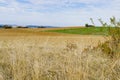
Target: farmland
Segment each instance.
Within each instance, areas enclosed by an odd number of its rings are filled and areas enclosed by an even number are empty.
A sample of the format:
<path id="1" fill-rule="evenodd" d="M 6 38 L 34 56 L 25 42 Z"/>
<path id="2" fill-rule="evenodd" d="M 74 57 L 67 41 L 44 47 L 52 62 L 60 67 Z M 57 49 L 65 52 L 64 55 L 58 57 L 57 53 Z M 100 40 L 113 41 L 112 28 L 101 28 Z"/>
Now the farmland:
<path id="1" fill-rule="evenodd" d="M 87 28 L 84 27 L 82 28 L 72 28 L 68 29 L 56 30 L 48 30 L 48 32 L 54 32 L 63 33 L 74 34 L 87 35 L 108 35 L 109 34 L 108 31 L 109 28 L 105 27 L 100 28 L 102 27 L 85 27 Z"/>
<path id="2" fill-rule="evenodd" d="M 70 30 L 70 29 L 74 30 L 75 29 L 73 28 L 57 28 L 51 29 L 52 28 L 48 29 L 0 29 L 0 79 L 7 80 L 102 80 L 106 79 L 111 80 L 115 80 L 120 79 L 120 66 L 119 62 L 120 63 L 119 59 L 114 60 L 116 61 L 111 60 L 107 57 L 102 55 L 100 50 L 94 51 L 89 51 L 89 49 L 91 49 L 95 47 L 100 43 L 102 43 L 106 41 L 106 37 L 105 39 L 103 35 L 83 35 L 75 34 L 63 33 L 59 33 L 59 31 L 61 32 L 64 30 Z M 85 33 L 82 32 L 82 34 L 87 34 L 85 30 Z M 81 29 L 79 28 L 74 28 L 77 30 Z M 96 31 L 94 34 L 98 34 Z M 79 31 L 75 32 L 78 33 Z M 84 28 L 80 28 L 82 29 L 84 29 Z"/>

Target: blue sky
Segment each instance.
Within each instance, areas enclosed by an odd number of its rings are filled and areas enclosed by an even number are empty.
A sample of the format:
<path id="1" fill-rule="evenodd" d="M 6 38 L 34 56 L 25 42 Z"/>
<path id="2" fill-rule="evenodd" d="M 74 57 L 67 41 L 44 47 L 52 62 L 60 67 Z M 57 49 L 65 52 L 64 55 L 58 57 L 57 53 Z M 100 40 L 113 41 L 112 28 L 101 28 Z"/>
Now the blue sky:
<path id="1" fill-rule="evenodd" d="M 83 25 L 86 23 L 90 23 L 90 22 L 89 18 L 93 18 L 95 20 L 95 24 L 98 25 L 99 25 L 99 22 L 96 20 L 100 18 L 107 22 L 110 17 L 114 16 L 118 18 L 120 18 L 120 0 L 0 0 L 0 24 L 10 24 L 27 25 L 31 25 L 29 24 L 36 25 L 43 25 L 60 26 L 76 26 Z"/>

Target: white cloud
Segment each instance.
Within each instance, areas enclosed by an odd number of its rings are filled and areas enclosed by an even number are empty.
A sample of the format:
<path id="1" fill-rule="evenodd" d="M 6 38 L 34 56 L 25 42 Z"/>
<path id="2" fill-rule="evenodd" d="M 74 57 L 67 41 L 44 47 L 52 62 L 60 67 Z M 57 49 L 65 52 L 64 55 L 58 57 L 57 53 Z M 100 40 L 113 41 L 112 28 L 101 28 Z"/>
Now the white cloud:
<path id="1" fill-rule="evenodd" d="M 120 13 L 120 0 L 85 0 L 24 0 L 27 2 L 25 3 L 15 0 L 0 0 L 0 16 L 0 23 L 23 24 L 32 24 L 49 25 L 65 26 L 74 25 L 83 25 L 88 22 L 89 24 L 89 18 L 91 18 L 91 17 L 96 20 L 99 18 L 103 18 L 103 20 L 107 21 L 109 17 L 114 16 L 118 17 L 119 19 Z M 69 7 L 73 4 L 76 5 L 76 7 Z M 85 6 L 78 6 L 79 5 L 80 5 L 82 4 Z M 98 24 L 98 21 L 96 21 L 96 24 Z M 3 5 L 1 5 L 1 4 L 5 4 Z"/>

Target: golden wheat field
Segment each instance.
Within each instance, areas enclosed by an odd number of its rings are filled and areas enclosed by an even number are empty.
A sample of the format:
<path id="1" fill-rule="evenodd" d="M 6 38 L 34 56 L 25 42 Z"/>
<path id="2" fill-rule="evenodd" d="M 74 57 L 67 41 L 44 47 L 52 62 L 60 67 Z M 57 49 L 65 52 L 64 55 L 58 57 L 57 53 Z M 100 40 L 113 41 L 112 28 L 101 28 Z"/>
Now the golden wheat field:
<path id="1" fill-rule="evenodd" d="M 45 30 L 49 30 L 47 29 L 0 29 L 0 80 L 120 80 L 120 60 L 117 59 L 113 61 L 106 57 L 104 57 L 100 54 L 101 52 L 100 51 L 92 52 L 94 51 L 84 52 L 86 50 L 88 51 L 87 47 L 88 48 L 93 48 L 98 45 L 98 43 L 106 41 L 104 40 L 106 39 L 102 36 L 84 35 L 78 35 L 58 33 L 46 32 L 42 32 Z"/>

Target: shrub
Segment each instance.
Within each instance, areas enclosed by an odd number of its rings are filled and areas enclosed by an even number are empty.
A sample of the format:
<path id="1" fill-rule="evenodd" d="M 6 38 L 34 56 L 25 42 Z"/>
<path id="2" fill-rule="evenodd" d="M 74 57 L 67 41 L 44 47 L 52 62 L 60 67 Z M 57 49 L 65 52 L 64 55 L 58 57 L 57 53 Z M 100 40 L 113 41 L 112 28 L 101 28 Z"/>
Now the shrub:
<path id="1" fill-rule="evenodd" d="M 23 26 L 18 26 L 15 28 L 23 28 Z"/>
<path id="2" fill-rule="evenodd" d="M 93 25 L 85 24 L 85 27 L 96 27 Z"/>
<path id="3" fill-rule="evenodd" d="M 7 29 L 11 29 L 13 27 L 9 25 L 4 25 L 3 28 Z"/>
<path id="4" fill-rule="evenodd" d="M 106 54 L 111 58 L 119 58 L 120 56 L 120 29 L 119 25 L 120 27 L 120 22 L 115 19 L 117 18 L 113 17 L 111 18 L 110 19 L 110 23 L 112 24 L 109 25 L 105 23 L 101 20 L 99 20 L 101 23 L 103 27 L 108 27 L 108 31 L 109 37 L 107 35 L 108 39 L 105 43 L 100 44 L 99 47 L 102 51 L 105 55 Z"/>

